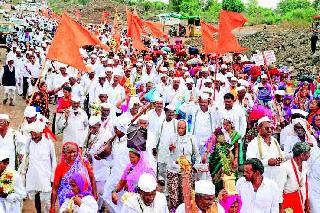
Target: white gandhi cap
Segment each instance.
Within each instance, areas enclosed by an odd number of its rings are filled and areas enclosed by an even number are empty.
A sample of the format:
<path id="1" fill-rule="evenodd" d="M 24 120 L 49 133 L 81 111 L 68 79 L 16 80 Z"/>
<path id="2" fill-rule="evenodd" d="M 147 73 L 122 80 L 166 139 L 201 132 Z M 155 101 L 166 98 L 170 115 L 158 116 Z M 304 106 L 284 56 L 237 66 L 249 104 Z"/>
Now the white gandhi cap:
<path id="1" fill-rule="evenodd" d="M 205 180 L 199 180 L 201 181 L 196 181 L 195 184 L 195 192 L 196 194 L 211 195 L 215 195 L 215 187 L 213 183 L 211 182 L 213 181 Z"/>
<path id="2" fill-rule="evenodd" d="M 152 191 L 156 190 L 157 184 L 156 180 L 154 176 L 148 173 L 143 173 L 140 177 L 138 183 L 138 185 L 139 189 L 145 192 L 154 192 Z"/>

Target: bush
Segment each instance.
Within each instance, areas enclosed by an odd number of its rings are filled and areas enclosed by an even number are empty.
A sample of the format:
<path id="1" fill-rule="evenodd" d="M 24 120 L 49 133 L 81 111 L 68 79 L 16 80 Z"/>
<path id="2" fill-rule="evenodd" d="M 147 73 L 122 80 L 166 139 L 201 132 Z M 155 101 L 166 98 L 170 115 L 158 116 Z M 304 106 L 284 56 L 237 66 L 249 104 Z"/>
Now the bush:
<path id="1" fill-rule="evenodd" d="M 228 11 L 239 12 L 239 13 L 244 11 L 245 7 L 241 0 L 223 0 L 222 3 L 222 7 L 223 9 Z"/>
<path id="2" fill-rule="evenodd" d="M 277 14 L 277 13 L 270 9 L 259 7 L 257 7 L 249 13 L 246 13 L 246 17 L 248 18 L 248 24 L 251 25 L 266 24 L 270 25 L 278 23 L 281 19 L 280 15 Z"/>
<path id="3" fill-rule="evenodd" d="M 182 0 L 181 5 L 179 7 L 179 12 L 183 15 L 188 15 L 192 16 L 195 15 L 199 15 L 201 10 L 200 5 L 200 4 L 199 0 Z"/>
<path id="4" fill-rule="evenodd" d="M 288 12 L 284 15 L 282 19 L 291 22 L 289 21 L 305 20 L 307 22 L 311 22 L 312 20 L 312 16 L 316 15 L 317 13 L 317 12 L 314 8 L 310 7 L 308 8 L 302 8 L 291 10 L 293 11 Z"/>
<path id="5" fill-rule="evenodd" d="M 281 0 L 278 5 L 277 8 L 281 14 L 286 14 L 286 13 L 296 9 L 300 9 L 307 8 L 311 7 L 311 4 L 309 0 Z"/>

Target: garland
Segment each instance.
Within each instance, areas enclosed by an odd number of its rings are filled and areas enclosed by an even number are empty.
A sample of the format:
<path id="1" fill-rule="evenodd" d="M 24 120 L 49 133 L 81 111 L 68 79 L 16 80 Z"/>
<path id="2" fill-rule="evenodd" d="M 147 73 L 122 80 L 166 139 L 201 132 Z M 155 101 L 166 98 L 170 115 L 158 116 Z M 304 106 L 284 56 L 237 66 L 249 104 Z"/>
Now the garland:
<path id="1" fill-rule="evenodd" d="M 0 190 L 2 193 L 9 194 L 14 193 L 14 178 L 13 180 L 14 175 L 13 172 L 7 170 L 3 172 L 0 178 Z"/>

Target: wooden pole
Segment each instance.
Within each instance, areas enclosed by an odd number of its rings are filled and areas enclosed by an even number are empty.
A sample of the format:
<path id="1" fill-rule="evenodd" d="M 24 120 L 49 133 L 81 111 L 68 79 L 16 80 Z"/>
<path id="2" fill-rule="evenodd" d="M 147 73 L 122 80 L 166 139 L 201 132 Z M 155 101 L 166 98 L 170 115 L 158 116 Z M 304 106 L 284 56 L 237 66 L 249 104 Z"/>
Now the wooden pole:
<path id="1" fill-rule="evenodd" d="M 33 97 L 34 97 L 34 94 L 39 83 L 41 79 L 43 71 L 44 71 L 47 60 L 47 58 L 45 58 L 43 65 L 40 72 L 37 80 L 35 85 L 34 86 L 33 90 L 32 91 L 31 97 L 30 97 L 28 105 L 31 105 Z"/>
<path id="2" fill-rule="evenodd" d="M 216 60 L 215 75 L 214 80 L 214 85 L 216 80 L 217 79 L 218 67 L 219 63 L 218 62 L 219 56 L 217 52 L 216 54 L 216 58 L 215 56 Z M 215 101 L 215 92 L 216 94 L 215 84 L 214 87 L 213 101 Z"/>

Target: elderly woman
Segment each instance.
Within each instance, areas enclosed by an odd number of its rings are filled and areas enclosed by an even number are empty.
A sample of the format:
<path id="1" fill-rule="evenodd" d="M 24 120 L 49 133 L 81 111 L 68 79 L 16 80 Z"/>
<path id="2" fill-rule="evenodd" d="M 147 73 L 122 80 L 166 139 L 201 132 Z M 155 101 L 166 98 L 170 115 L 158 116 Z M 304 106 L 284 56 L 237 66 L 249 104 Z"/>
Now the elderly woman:
<path id="1" fill-rule="evenodd" d="M 182 182 L 181 171 L 178 163 L 180 159 L 184 157 L 188 160 L 190 164 L 194 163 L 195 164 L 199 164 L 201 159 L 198 148 L 192 135 L 186 134 L 186 129 L 187 125 L 184 120 L 180 120 L 177 125 L 177 135 L 170 139 L 171 144 L 168 148 L 170 152 L 170 155 L 168 160 L 167 171 L 168 188 L 169 200 L 169 209 L 172 210 L 176 209 L 183 201 L 182 186 Z M 196 162 L 192 162 L 192 158 L 194 158 Z"/>
<path id="2" fill-rule="evenodd" d="M 311 124 L 314 130 L 313 136 L 314 136 L 317 141 L 319 148 L 320 146 L 320 114 L 315 116 L 314 116 Z"/>
<path id="3" fill-rule="evenodd" d="M 243 164 L 242 143 L 239 144 L 239 140 L 242 136 L 236 131 L 232 120 L 228 118 L 224 118 L 222 123 L 222 127 L 217 128 L 214 132 L 211 139 L 214 146 L 214 152 L 210 155 L 209 160 L 209 164 L 211 175 L 217 189 L 217 194 L 223 187 L 221 180 L 222 170 L 223 164 L 222 159 L 226 157 L 230 162 L 230 169 L 231 167 L 235 170 L 237 170 L 239 164 Z"/>
<path id="4" fill-rule="evenodd" d="M 240 213 L 241 208 L 242 204 L 242 201 L 240 195 L 236 194 L 234 195 L 226 195 L 221 198 L 219 202 L 220 204 L 224 209 L 226 213 Z"/>
<path id="5" fill-rule="evenodd" d="M 84 174 L 80 173 L 75 173 L 70 177 L 69 182 L 69 184 L 71 189 L 70 191 L 66 196 L 66 198 L 59 211 L 59 213 L 67 213 L 72 212 L 77 213 L 81 213 L 85 212 L 90 213 L 95 213 L 98 211 L 98 207 L 97 203 L 95 199 L 92 195 L 92 190 L 88 180 Z"/>
<path id="6" fill-rule="evenodd" d="M 55 203 L 58 196 L 59 202 L 59 207 L 63 204 L 66 198 L 66 195 L 70 192 L 71 188 L 69 182 L 72 175 L 77 172 L 83 173 L 90 182 L 92 189 L 92 194 L 97 198 L 97 193 L 95 180 L 92 168 L 89 162 L 81 156 L 81 151 L 76 142 L 65 142 L 62 147 L 62 154 L 60 163 L 57 165 L 55 173 L 51 196 L 51 207 L 50 212 L 55 212 Z"/>
<path id="7" fill-rule="evenodd" d="M 155 173 L 149 164 L 145 159 L 144 157 L 144 153 L 133 148 L 129 148 L 129 156 L 130 162 L 126 167 L 122 175 L 121 179 L 115 187 L 113 191 L 112 192 L 112 199 L 113 203 L 117 204 L 119 199 L 118 195 L 116 194 L 124 189 L 125 191 L 132 192 L 137 192 L 137 184 L 140 177 L 143 173 L 149 173 L 153 175 L 155 178 L 156 174 Z"/>

